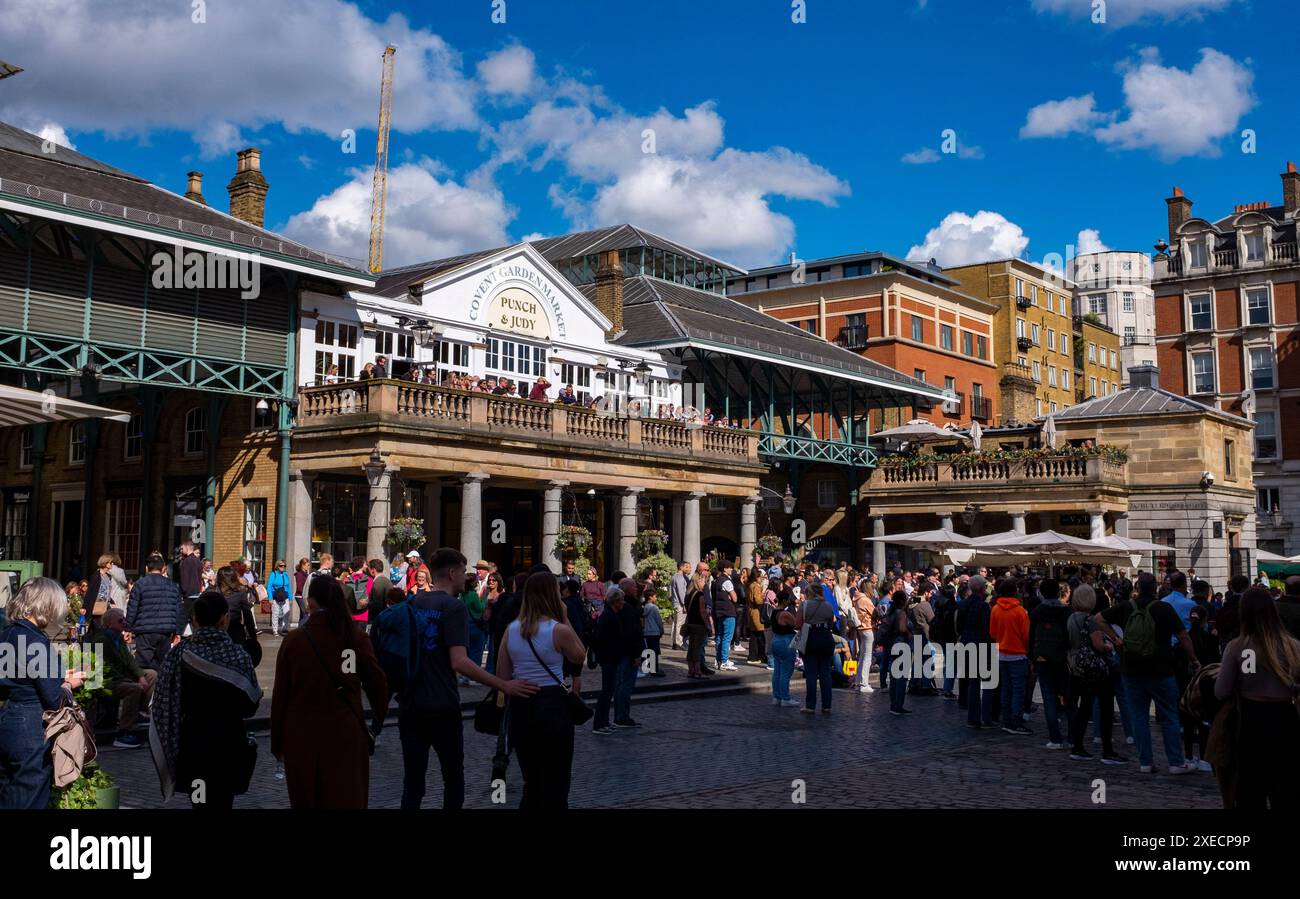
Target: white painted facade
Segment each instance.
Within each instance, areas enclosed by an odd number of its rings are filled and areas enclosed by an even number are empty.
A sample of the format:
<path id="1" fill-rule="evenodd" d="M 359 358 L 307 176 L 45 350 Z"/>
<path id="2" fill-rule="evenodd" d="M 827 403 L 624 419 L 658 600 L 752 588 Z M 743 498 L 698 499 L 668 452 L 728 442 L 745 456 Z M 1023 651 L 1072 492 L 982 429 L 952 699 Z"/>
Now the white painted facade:
<path id="1" fill-rule="evenodd" d="M 1075 282 L 1074 295 L 1075 314 L 1082 316 L 1094 313 L 1120 338 L 1121 383 L 1127 387 L 1129 368 L 1145 363 L 1156 365 L 1154 300 L 1151 259 L 1144 253 L 1132 251 L 1108 251 L 1075 256 L 1069 263 L 1069 277 Z"/>

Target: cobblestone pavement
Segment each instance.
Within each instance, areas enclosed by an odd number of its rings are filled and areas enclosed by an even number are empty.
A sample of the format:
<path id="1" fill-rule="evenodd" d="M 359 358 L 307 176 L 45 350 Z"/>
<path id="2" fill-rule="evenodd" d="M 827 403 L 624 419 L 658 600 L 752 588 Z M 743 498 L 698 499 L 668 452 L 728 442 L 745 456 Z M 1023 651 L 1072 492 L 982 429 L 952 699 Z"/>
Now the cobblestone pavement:
<path id="1" fill-rule="evenodd" d="M 1133 746 L 1123 748 L 1131 763 L 1111 768 L 1096 762 L 1071 762 L 1064 751 L 1048 751 L 1041 710 L 1028 719 L 1035 735 L 1020 738 L 995 731 L 970 731 L 956 703 L 937 697 L 909 697 L 914 714 L 900 718 L 889 715 L 886 694 L 862 695 L 836 690 L 832 715 L 807 716 L 792 708 L 775 708 L 766 693 L 703 697 L 633 706 L 633 715 L 645 727 L 596 737 L 587 726 L 577 734 L 570 802 L 573 807 L 797 807 L 799 780 L 807 807 L 953 807 L 1081 808 L 1098 806 L 1093 797 L 1104 787 L 1106 808 L 1218 808 L 1215 780 L 1209 773 L 1180 776 L 1139 774 Z M 122 807 L 158 807 L 161 803 L 149 751 L 104 747 L 100 761 L 120 781 Z M 395 725 L 384 732 L 371 765 L 370 807 L 394 808 L 400 800 L 402 767 Z M 489 778 L 494 739 L 475 733 L 467 720 L 465 727 L 467 807 L 493 807 Z M 237 807 L 287 807 L 284 782 L 275 779 L 267 736 L 258 736 L 261 753 L 251 792 L 237 800 Z M 425 807 L 437 807 L 442 793 L 435 758 L 431 760 Z M 507 781 L 505 808 L 517 805 L 522 782 L 513 763 Z M 1156 760 L 1164 759 L 1158 728 L 1153 728 Z M 801 699 L 804 683 L 796 676 L 791 693 Z M 185 799 L 173 798 L 168 807 L 186 807 Z"/>

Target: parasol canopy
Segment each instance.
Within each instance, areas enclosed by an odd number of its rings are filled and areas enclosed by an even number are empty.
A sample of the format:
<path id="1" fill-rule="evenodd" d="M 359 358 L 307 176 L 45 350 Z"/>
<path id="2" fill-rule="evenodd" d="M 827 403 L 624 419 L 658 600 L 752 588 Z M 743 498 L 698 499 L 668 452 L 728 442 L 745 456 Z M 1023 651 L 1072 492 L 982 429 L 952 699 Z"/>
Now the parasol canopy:
<path id="1" fill-rule="evenodd" d="M 127 423 L 132 419 L 129 413 L 66 398 L 50 392 L 43 393 L 0 384 L 0 427 L 100 418 Z"/>

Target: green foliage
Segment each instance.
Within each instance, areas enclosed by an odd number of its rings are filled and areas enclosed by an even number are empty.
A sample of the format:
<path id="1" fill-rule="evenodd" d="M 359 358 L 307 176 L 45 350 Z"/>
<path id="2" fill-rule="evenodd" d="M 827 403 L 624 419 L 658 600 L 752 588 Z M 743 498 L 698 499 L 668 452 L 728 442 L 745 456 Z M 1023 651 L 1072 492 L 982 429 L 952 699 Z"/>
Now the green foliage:
<path id="1" fill-rule="evenodd" d="M 49 809 L 91 809 L 96 808 L 98 790 L 115 787 L 114 779 L 94 761 L 84 766 L 80 778 L 63 788 L 55 788 L 51 790 Z"/>
<path id="2" fill-rule="evenodd" d="M 556 539 L 555 552 L 558 558 L 563 559 L 569 557 L 587 557 L 592 545 L 592 539 L 590 531 L 581 525 L 562 525 Z"/>
<path id="3" fill-rule="evenodd" d="M 944 453 L 929 453 L 923 452 L 907 455 L 894 455 L 883 457 L 880 461 L 881 467 L 910 471 L 927 465 L 946 463 L 957 469 L 968 468 L 981 463 L 1016 461 L 1036 461 L 1051 458 L 1066 458 L 1079 459 L 1100 458 L 1120 464 L 1128 462 L 1128 453 L 1124 448 L 1112 445 L 1099 445 L 1080 447 L 1067 445 L 1053 449 L 1047 447 L 1008 449 L 996 446 L 976 452 Z"/>
<path id="4" fill-rule="evenodd" d="M 662 552 L 640 559 L 637 563 L 635 573 L 638 582 L 642 580 L 650 569 L 654 568 L 659 575 L 660 591 L 666 593 L 668 583 L 676 570 L 676 562 L 669 556 Z"/>
<path id="5" fill-rule="evenodd" d="M 771 534 L 767 534 L 759 537 L 756 542 L 756 548 L 759 555 L 764 558 L 771 558 L 782 552 L 783 548 L 783 542 L 779 536 Z"/>
<path id="6" fill-rule="evenodd" d="M 665 554 L 668 538 L 666 531 L 654 529 L 646 529 L 639 532 L 634 540 L 632 551 L 632 556 L 638 563 L 649 557 Z"/>
<path id="7" fill-rule="evenodd" d="M 410 517 L 399 517 L 392 520 L 387 528 L 386 541 L 392 550 L 403 554 L 417 549 L 425 543 L 426 538 L 422 518 Z"/>
<path id="8" fill-rule="evenodd" d="M 67 649 L 66 662 L 67 669 L 78 669 L 84 671 L 86 675 L 82 685 L 72 693 L 78 705 L 88 709 L 100 698 L 111 697 L 112 691 L 104 682 L 103 657 L 97 644 L 90 643 L 84 648 L 78 644 L 70 644 Z M 98 688 L 92 687 L 91 683 L 100 683 Z"/>

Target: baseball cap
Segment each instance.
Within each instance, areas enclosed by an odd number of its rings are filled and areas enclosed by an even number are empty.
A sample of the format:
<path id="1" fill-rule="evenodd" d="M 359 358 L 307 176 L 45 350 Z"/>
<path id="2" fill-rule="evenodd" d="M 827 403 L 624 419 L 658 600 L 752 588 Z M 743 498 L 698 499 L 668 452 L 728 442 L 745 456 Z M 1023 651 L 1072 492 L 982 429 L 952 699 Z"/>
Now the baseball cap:
<path id="1" fill-rule="evenodd" d="M 418 552 L 411 550 L 406 556 L 407 559 L 414 559 L 419 561 L 421 558 Z"/>

